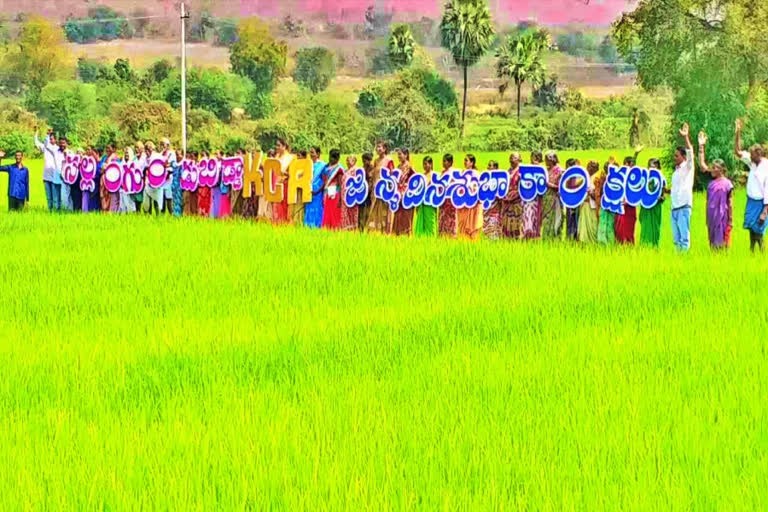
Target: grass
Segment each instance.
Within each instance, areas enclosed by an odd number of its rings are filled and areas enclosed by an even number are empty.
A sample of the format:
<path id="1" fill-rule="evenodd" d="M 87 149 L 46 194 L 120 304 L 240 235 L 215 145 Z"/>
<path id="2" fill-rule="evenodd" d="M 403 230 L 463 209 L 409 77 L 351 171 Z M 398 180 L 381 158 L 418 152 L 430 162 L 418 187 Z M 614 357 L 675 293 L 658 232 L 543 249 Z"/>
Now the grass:
<path id="1" fill-rule="evenodd" d="M 50 215 L 35 208 L 18 216 L 0 210 L 0 305 L 0 509 L 185 509 L 313 509 L 765 509 L 768 504 L 768 425 L 766 412 L 768 315 L 764 312 L 768 267 L 765 256 L 750 256 L 744 231 L 736 228 L 734 248 L 727 254 L 712 254 L 707 247 L 703 196 L 696 195 L 691 254 L 680 256 L 672 250 L 666 214 L 661 250 L 584 247 L 569 244 L 464 242 L 366 236 L 190 218 L 99 215 Z M 738 190 L 736 219 L 743 215 L 744 191 Z"/>

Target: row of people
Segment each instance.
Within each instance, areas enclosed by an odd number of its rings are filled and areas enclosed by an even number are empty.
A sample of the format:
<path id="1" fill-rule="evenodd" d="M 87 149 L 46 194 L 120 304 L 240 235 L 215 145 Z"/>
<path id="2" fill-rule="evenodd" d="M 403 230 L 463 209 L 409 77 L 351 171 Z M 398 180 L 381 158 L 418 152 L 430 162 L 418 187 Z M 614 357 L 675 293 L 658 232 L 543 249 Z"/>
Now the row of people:
<path id="1" fill-rule="evenodd" d="M 438 209 L 427 206 L 390 212 L 388 205 L 371 194 L 363 205 L 347 208 L 343 201 L 345 177 L 357 167 L 357 157 L 349 156 L 343 167 L 339 150 L 331 150 L 326 164 L 319 146 L 293 154 L 286 140 L 279 139 L 267 156 L 280 160 L 282 171 L 273 176 L 273 182 L 283 184 L 284 196 L 282 202 L 270 203 L 252 193 L 250 197 L 224 184 L 212 187 L 200 187 L 194 192 L 182 191 L 180 183 L 184 155 L 171 149 L 169 140 L 163 139 L 158 152 L 152 142 L 138 143 L 119 154 L 109 145 L 102 154 L 90 147 L 83 153 L 97 160 L 96 182 L 100 185 L 92 192 L 82 192 L 78 183 L 70 185 L 62 180 L 63 167 L 69 152 L 66 137 L 57 138 L 50 131 L 43 142 L 35 134 L 35 144 L 44 156 L 44 183 L 49 209 L 125 212 L 171 212 L 175 214 L 227 217 L 232 214 L 269 220 L 276 224 L 294 223 L 314 228 L 373 231 L 398 235 L 438 236 L 499 239 L 559 239 L 564 227 L 567 239 L 585 242 L 635 244 L 635 227 L 639 218 L 641 243 L 658 247 L 662 223 L 661 206 L 664 197 L 652 208 L 641 208 L 639 215 L 635 207 L 625 204 L 623 214 L 617 215 L 600 207 L 609 167 L 618 163 L 612 158 L 602 166 L 596 161 L 587 162 L 586 169 L 590 177 L 588 200 L 578 209 L 563 209 L 559 196 L 559 181 L 566 168 L 583 164 L 575 159 L 567 161 L 563 169 L 556 153 L 532 152 L 530 164 L 546 166 L 548 173 L 548 188 L 544 196 L 530 202 L 522 201 L 518 193 L 522 160 L 518 152 L 509 157 L 510 184 L 507 195 L 484 210 L 480 204 L 473 208 L 455 208 L 450 202 Z M 675 247 L 685 252 L 690 246 L 690 226 L 695 170 L 694 153 L 689 126 L 685 124 L 679 132 L 686 144 L 677 148 L 670 189 L 663 190 L 671 199 L 671 224 Z M 723 160 L 706 161 L 707 134 L 699 133 L 699 168 L 713 176 L 707 191 L 707 223 L 711 247 L 721 248 L 730 246 L 733 221 L 733 185 L 726 176 L 727 170 Z M 760 145 L 744 151 L 741 146 L 741 122 L 736 122 L 735 154 L 750 168 L 747 180 L 747 206 L 744 227 L 750 231 L 751 248 L 762 247 L 768 212 L 768 162 Z M 163 187 L 155 188 L 148 185 L 139 194 L 109 193 L 105 187 L 100 171 L 111 162 L 134 162 L 141 171 L 156 158 L 164 160 L 170 171 Z M 407 149 L 396 149 L 397 164 L 391 159 L 388 143 L 378 142 L 375 155 L 368 152 L 362 156 L 362 164 L 371 192 L 382 168 L 400 169 L 399 189 L 402 195 L 407 188 L 408 181 L 415 172 Z M 288 168 L 295 157 L 310 157 L 313 163 L 312 200 L 306 204 L 288 204 Z M 23 165 L 23 155 L 17 152 L 15 165 L 0 168 L 12 175 L 9 184 L 9 209 L 19 209 L 28 199 L 28 171 Z M 442 160 L 442 173 L 454 170 L 454 157 L 447 153 Z M 470 154 L 464 159 L 463 168 L 477 170 L 477 158 Z M 434 172 L 434 162 L 427 156 L 422 164 L 424 173 Z M 623 165 L 633 167 L 640 150 L 623 160 Z M 209 158 L 209 154 L 191 152 L 186 159 Z M 648 168 L 660 170 L 659 159 L 649 159 Z M 490 161 L 487 168 L 498 169 L 498 162 Z"/>

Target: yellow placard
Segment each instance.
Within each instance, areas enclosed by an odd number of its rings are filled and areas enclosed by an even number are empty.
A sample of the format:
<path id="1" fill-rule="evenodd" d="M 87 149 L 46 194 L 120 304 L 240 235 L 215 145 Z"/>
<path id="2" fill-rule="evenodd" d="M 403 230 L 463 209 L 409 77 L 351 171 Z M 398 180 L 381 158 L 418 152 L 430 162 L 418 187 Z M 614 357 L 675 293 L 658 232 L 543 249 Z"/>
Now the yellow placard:
<path id="1" fill-rule="evenodd" d="M 307 158 L 305 159 L 294 159 L 289 166 L 288 197 L 289 204 L 297 204 L 298 202 L 307 203 L 311 203 L 312 197 L 313 162 Z M 299 202 L 299 191 L 301 191 L 301 199 Z"/>
<path id="2" fill-rule="evenodd" d="M 277 159 L 269 158 L 264 161 L 263 167 L 264 169 L 264 197 L 268 202 L 277 203 L 281 202 L 283 199 L 284 184 L 280 178 L 282 171 L 282 163 Z M 279 179 L 273 181 L 273 174 Z"/>
<path id="3" fill-rule="evenodd" d="M 260 169 L 262 158 L 262 152 L 246 153 L 244 160 L 243 187 L 243 192 L 242 196 L 245 198 L 251 198 L 251 184 L 254 184 L 254 192 L 256 196 L 260 196 L 264 195 L 264 187 L 262 175 Z"/>

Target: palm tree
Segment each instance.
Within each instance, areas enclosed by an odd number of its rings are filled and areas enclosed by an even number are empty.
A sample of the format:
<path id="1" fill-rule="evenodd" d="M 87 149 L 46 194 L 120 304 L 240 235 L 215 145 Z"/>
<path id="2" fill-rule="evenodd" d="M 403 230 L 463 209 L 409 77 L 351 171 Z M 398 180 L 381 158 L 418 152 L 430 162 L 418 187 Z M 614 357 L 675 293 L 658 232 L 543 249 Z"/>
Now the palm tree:
<path id="1" fill-rule="evenodd" d="M 463 86 L 464 94 L 460 137 L 463 138 L 464 124 L 467 102 L 468 68 L 477 63 L 490 48 L 493 42 L 494 31 L 488 6 L 486 0 L 448 0 L 445 5 L 440 27 L 442 46 L 450 51 L 456 65 L 463 69 Z"/>
<path id="2" fill-rule="evenodd" d="M 517 117 L 519 122 L 521 115 L 521 92 L 522 86 L 526 81 L 537 85 L 543 80 L 545 73 L 545 67 L 543 59 L 543 55 L 547 39 L 536 32 L 529 32 L 518 37 L 510 36 L 505 43 L 497 51 L 497 77 L 507 81 L 511 80 L 515 83 L 517 90 Z"/>
<path id="3" fill-rule="evenodd" d="M 395 27 L 389 38 L 388 45 L 388 55 L 391 63 L 395 69 L 406 67 L 412 62 L 416 45 L 410 26 L 403 24 Z"/>

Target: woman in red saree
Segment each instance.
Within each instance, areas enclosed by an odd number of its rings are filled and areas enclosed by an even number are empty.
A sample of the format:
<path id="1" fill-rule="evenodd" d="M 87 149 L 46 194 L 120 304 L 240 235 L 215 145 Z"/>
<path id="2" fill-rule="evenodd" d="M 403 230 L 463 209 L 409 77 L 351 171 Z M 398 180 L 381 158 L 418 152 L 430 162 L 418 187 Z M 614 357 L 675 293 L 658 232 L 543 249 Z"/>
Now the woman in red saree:
<path id="1" fill-rule="evenodd" d="M 442 206 L 440 206 L 438 214 L 438 227 L 440 236 L 455 238 L 457 234 L 456 221 L 456 210 L 450 198 L 446 198 Z M 445 154 L 443 158 L 443 168 L 441 177 L 450 176 L 453 170 L 454 158 L 452 154 Z"/>
<path id="2" fill-rule="evenodd" d="M 272 218 L 274 225 L 290 223 L 290 213 L 288 201 L 288 168 L 293 158 L 288 144 L 283 138 L 278 138 L 276 144 L 275 158 L 279 159 L 281 166 L 280 173 L 274 172 L 272 176 L 273 184 L 282 183 L 283 187 L 283 198 L 281 202 L 277 203 L 272 203 Z"/>
<path id="3" fill-rule="evenodd" d="M 322 228 L 330 230 L 337 230 L 341 228 L 342 222 L 342 196 L 341 192 L 343 177 L 345 172 L 343 168 L 339 163 L 340 157 L 340 150 L 334 149 L 329 152 L 329 163 L 323 172 L 324 184 L 324 194 Z"/>

